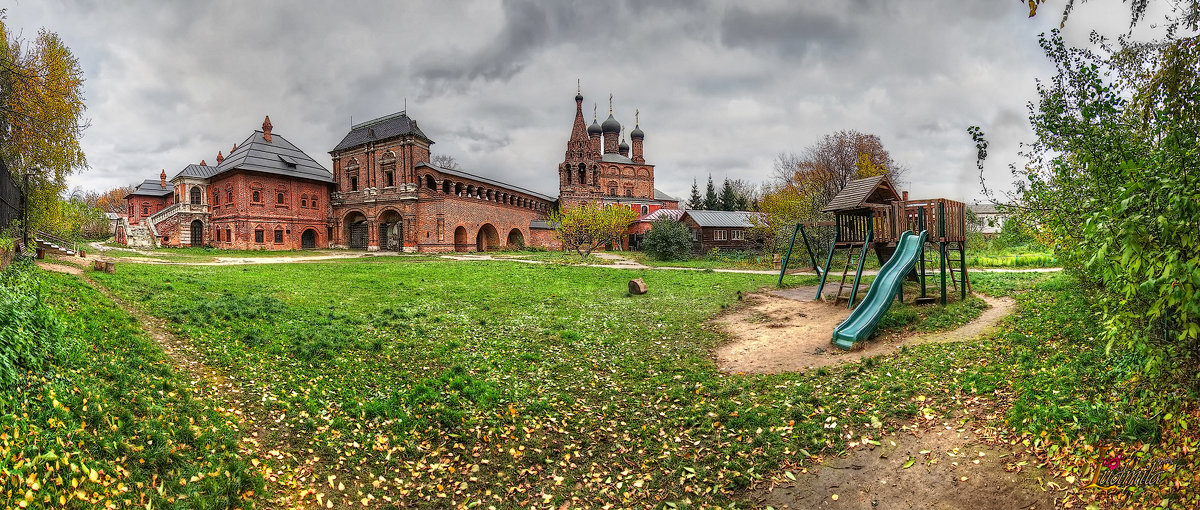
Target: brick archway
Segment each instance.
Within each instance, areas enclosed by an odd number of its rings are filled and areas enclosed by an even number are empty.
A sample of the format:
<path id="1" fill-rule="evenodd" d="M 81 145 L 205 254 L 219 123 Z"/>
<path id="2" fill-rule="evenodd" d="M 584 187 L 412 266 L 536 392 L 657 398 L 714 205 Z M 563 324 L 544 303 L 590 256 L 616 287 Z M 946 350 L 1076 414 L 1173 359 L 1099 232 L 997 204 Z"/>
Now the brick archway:
<path id="1" fill-rule="evenodd" d="M 348 247 L 352 249 L 366 249 L 369 241 L 369 226 L 366 217 L 362 212 L 354 211 L 347 214 L 344 218 L 342 222 L 344 237 Z"/>
<path id="2" fill-rule="evenodd" d="M 489 223 L 486 223 L 480 227 L 476 237 L 476 251 L 491 251 L 499 248 L 499 236 L 495 227 Z"/>
<path id="3" fill-rule="evenodd" d="M 525 243 L 523 234 L 520 229 L 514 228 L 508 233 L 507 237 L 506 248 L 511 249 L 525 249 Z"/>
<path id="4" fill-rule="evenodd" d="M 454 232 L 454 250 L 457 252 L 463 252 L 468 251 L 469 247 L 467 243 L 467 232 L 464 226 L 458 226 Z"/>

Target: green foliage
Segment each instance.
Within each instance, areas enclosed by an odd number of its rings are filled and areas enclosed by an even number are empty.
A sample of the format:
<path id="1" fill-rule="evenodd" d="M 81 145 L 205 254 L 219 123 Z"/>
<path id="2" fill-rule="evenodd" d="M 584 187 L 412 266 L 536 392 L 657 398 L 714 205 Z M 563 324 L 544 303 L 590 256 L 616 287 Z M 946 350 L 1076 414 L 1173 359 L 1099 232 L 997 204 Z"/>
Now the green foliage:
<path id="1" fill-rule="evenodd" d="M 69 348 L 63 338 L 63 326 L 51 309 L 45 304 L 39 272 L 28 259 L 18 259 L 0 274 L 0 387 L 10 387 L 30 373 L 38 373 Z"/>
<path id="2" fill-rule="evenodd" d="M 590 203 L 584 203 L 575 206 L 565 207 L 560 211 L 553 211 L 548 218 L 549 222 L 555 226 L 556 234 L 566 248 L 574 250 L 583 258 L 587 258 L 592 251 L 606 244 L 619 246 L 621 237 L 628 226 L 639 215 L 626 207 L 606 206 Z"/>
<path id="3" fill-rule="evenodd" d="M 1200 224 L 1200 136 L 1200 42 L 1194 37 L 1095 53 L 1066 47 L 1058 33 L 1042 40 L 1042 47 L 1057 67 L 1058 75 L 1038 87 L 1040 99 L 1030 118 L 1038 136 L 1019 192 L 1025 203 L 1022 221 L 1039 227 L 1039 236 L 1054 246 L 1065 266 L 1100 291 L 1105 337 L 1111 346 L 1124 343 L 1143 355 L 1148 369 L 1198 383 L 1196 367 L 1200 354 L 1200 242 L 1195 226 Z"/>
<path id="4" fill-rule="evenodd" d="M 704 197 L 703 210 L 720 210 L 720 199 L 716 191 L 711 174 L 709 174 L 706 190 Z"/>
<path id="5" fill-rule="evenodd" d="M 142 507 L 165 508 L 229 508 L 254 506 L 244 499 L 261 492 L 264 481 L 238 447 L 239 432 L 231 417 L 214 410 L 214 404 L 198 395 L 206 385 L 197 385 L 173 372 L 161 348 L 148 338 L 133 318 L 77 278 L 20 268 L 40 276 L 5 277 L 4 292 L 10 292 L 10 284 L 27 284 L 32 277 L 43 288 L 44 307 L 60 326 L 53 326 L 63 345 L 79 346 L 59 355 L 43 357 L 39 371 L 28 372 L 13 385 L 0 384 L 0 505 L 7 507 L 58 508 Z"/>
<path id="6" fill-rule="evenodd" d="M 689 199 L 685 202 L 685 208 L 692 210 L 700 210 L 704 209 L 704 198 L 699 194 L 698 185 L 695 179 L 694 179 Z"/>
<path id="7" fill-rule="evenodd" d="M 21 39 L 19 30 L 12 30 L 0 14 L 0 128 L 0 149 L 14 177 L 21 183 L 23 174 L 32 173 L 27 194 L 30 208 L 29 221 L 35 228 L 50 228 L 58 218 L 60 206 L 59 195 L 65 188 L 65 177 L 87 167 L 87 162 L 79 141 L 87 123 L 84 118 L 83 72 L 77 59 L 55 33 L 42 29 L 32 41 Z"/>
<path id="8" fill-rule="evenodd" d="M 641 245 L 642 251 L 659 260 L 682 260 L 690 257 L 692 244 L 690 229 L 684 224 L 667 217 L 663 217 L 653 222 L 651 228 L 647 233 Z"/>

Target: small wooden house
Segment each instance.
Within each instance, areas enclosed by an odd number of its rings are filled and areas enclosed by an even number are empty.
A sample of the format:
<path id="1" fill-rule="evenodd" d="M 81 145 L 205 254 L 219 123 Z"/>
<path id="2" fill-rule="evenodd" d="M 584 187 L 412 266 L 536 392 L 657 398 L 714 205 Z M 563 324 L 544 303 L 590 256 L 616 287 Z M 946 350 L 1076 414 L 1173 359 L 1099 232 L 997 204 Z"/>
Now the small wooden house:
<path id="1" fill-rule="evenodd" d="M 725 211 L 687 210 L 679 218 L 692 232 L 693 252 L 704 253 L 716 248 L 724 250 L 755 250 L 762 248 L 762 241 L 750 232 L 754 225 L 751 221 L 751 217 L 760 214 L 746 211 Z"/>

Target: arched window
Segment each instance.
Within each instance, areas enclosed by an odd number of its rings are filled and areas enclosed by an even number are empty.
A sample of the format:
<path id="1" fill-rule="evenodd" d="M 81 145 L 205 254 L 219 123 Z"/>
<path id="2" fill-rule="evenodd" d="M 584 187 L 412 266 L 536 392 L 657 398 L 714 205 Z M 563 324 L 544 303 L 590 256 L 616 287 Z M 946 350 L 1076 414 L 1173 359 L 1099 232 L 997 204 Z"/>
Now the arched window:
<path id="1" fill-rule="evenodd" d="M 433 191 L 437 191 L 437 185 L 435 179 L 430 175 L 426 175 L 425 178 L 427 188 Z"/>
<path id="2" fill-rule="evenodd" d="M 641 215 L 645 215 L 649 213 L 649 209 L 648 205 L 642 205 L 641 208 Z"/>
<path id="3" fill-rule="evenodd" d="M 450 194 L 451 192 L 451 184 L 449 180 L 448 179 L 444 179 L 442 183 L 442 192 L 445 194 Z"/>
<path id="4" fill-rule="evenodd" d="M 212 203 L 211 205 L 215 207 L 215 206 L 219 205 L 220 198 L 220 194 L 219 190 L 214 189 L 212 193 Z"/>
<path id="5" fill-rule="evenodd" d="M 199 186 L 193 186 L 190 190 L 189 195 L 190 203 L 196 205 L 201 204 L 202 200 L 202 194 L 201 190 Z"/>

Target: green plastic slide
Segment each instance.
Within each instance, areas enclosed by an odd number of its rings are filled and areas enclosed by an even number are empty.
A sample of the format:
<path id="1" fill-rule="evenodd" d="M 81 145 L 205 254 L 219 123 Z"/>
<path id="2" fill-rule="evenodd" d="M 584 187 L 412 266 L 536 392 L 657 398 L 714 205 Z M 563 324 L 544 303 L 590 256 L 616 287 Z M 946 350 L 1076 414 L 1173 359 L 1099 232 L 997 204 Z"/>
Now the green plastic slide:
<path id="1" fill-rule="evenodd" d="M 904 231 L 899 241 L 895 253 L 883 266 L 869 288 L 866 296 L 856 309 L 833 331 L 832 343 L 841 349 L 848 350 L 856 343 L 869 337 L 875 330 L 879 320 L 888 309 L 902 286 L 905 276 L 911 271 L 921 254 L 921 250 L 927 236 L 927 231 L 922 231 L 918 236 Z"/>

